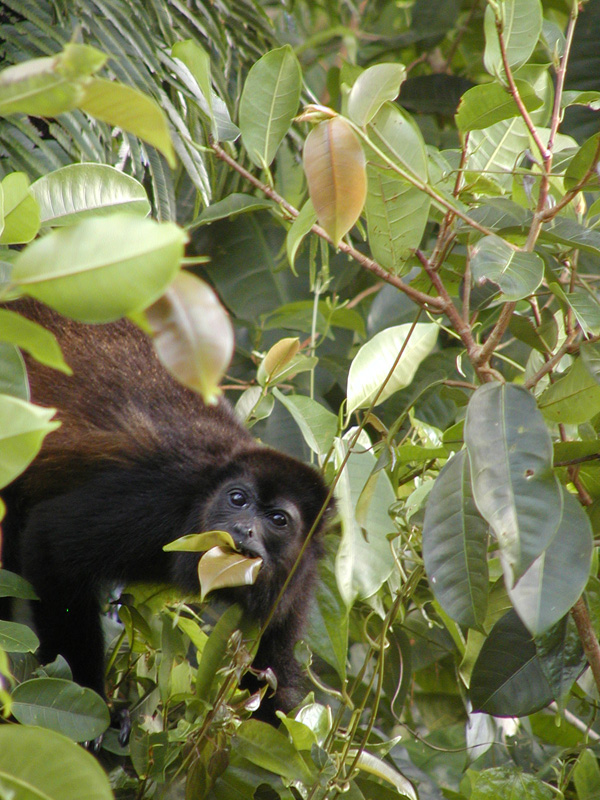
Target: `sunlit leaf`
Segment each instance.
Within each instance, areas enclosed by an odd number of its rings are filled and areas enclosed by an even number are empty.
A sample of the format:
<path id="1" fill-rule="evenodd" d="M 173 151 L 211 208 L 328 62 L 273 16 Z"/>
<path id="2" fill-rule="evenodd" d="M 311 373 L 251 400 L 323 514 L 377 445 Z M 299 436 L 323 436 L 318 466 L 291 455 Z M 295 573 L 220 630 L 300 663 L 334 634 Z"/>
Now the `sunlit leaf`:
<path id="1" fill-rule="evenodd" d="M 152 220 L 124 214 L 103 218 L 91 218 L 69 227 L 58 229 L 31 244 L 17 256 L 11 277 L 25 293 L 41 300 L 64 314 L 85 322 L 107 322 L 146 307 L 160 296 L 179 270 L 186 234 L 173 223 L 157 223 Z"/>
<path id="2" fill-rule="evenodd" d="M 403 351 L 399 361 L 377 400 L 378 405 L 395 392 L 410 385 L 418 366 L 433 349 L 436 343 L 439 329 L 436 324 L 418 323 L 414 326 L 408 323 L 383 330 L 362 346 L 352 362 L 348 376 L 347 403 L 347 411 L 348 415 L 358 408 L 370 406 L 389 373 L 401 350 Z"/>
<path id="3" fill-rule="evenodd" d="M 314 775 L 286 735 L 277 730 L 273 727 L 257 720 L 247 720 L 238 728 L 233 741 L 234 750 L 252 763 L 283 777 L 290 781 L 299 781 L 307 785 L 312 785 L 315 779 Z"/>
<path id="4" fill-rule="evenodd" d="M 274 395 L 288 410 L 298 425 L 306 442 L 313 452 L 324 456 L 329 452 L 338 428 L 338 418 L 321 404 L 309 397 L 301 395 L 285 395 L 277 389 L 274 389 Z"/>
<path id="5" fill-rule="evenodd" d="M 163 546 L 163 551 L 181 551 L 204 552 L 214 547 L 219 546 L 235 550 L 236 546 L 231 536 L 228 532 L 219 530 L 214 530 L 205 532 L 185 535 Z"/>
<path id="6" fill-rule="evenodd" d="M 78 105 L 81 109 L 102 121 L 133 134 L 158 149 L 165 157 L 173 169 L 176 163 L 173 147 L 166 117 L 162 109 L 154 99 L 132 87 L 104 79 L 94 78 L 86 82 L 84 95 Z"/>
<path id="7" fill-rule="evenodd" d="M 40 225 L 40 210 L 30 187 L 29 179 L 23 172 L 15 172 L 7 175 L 2 181 L 1 187 L 4 197 L 4 228 L 1 232 L 0 239 L 0 244 L 22 244 L 31 241 L 38 232 Z"/>
<path id="8" fill-rule="evenodd" d="M 46 174 L 32 184 L 31 192 L 39 204 L 41 219 L 44 226 L 54 227 L 72 224 L 86 217 L 92 216 L 96 217 L 108 215 L 121 211 L 146 216 L 150 210 L 150 205 L 145 191 L 142 185 L 132 177 L 108 165 L 79 163 L 69 165 Z"/>
<path id="9" fill-rule="evenodd" d="M 53 333 L 37 323 L 7 308 L 1 308 L 0 313 L 0 341 L 9 342 L 26 351 L 39 362 L 59 370 L 67 374 L 71 374 L 71 370 L 64 360 L 59 344 Z"/>
<path id="10" fill-rule="evenodd" d="M 501 29 L 505 47 L 507 62 L 510 69 L 514 71 L 527 62 L 535 48 L 542 28 L 542 8 L 539 0 L 502 0 L 497 4 L 501 17 Z M 504 78 L 504 69 L 496 24 L 496 18 L 492 6 L 488 4 L 485 14 L 485 36 L 486 42 L 484 54 L 484 65 L 489 73 Z"/>
<path id="11" fill-rule="evenodd" d="M 367 68 L 357 79 L 353 85 L 348 98 L 348 117 L 359 126 L 365 126 L 376 114 L 384 102 L 394 100 L 398 95 L 402 83 L 406 78 L 406 70 L 402 64 L 394 63 L 380 63 Z"/>
<path id="12" fill-rule="evenodd" d="M 479 129 L 484 129 L 502 120 L 519 116 L 520 112 L 512 96 L 506 88 L 497 83 L 476 85 L 470 89 L 462 96 L 456 115 L 456 123 L 459 129 L 464 132 Z M 529 111 L 534 110 L 542 105 L 542 99 L 537 96 L 533 88 L 527 83 L 523 81 L 516 81 L 520 96 L 524 106 Z"/>
<path id="13" fill-rule="evenodd" d="M 353 226 L 360 216 L 365 202 L 367 186 L 365 159 L 361 144 L 349 124 L 340 117 L 335 117 L 318 124 L 309 134 L 305 142 L 303 159 L 310 195 L 319 223 L 326 231 L 336 245 Z"/>
<path id="14" fill-rule="evenodd" d="M 2 422 L 0 429 L 0 487 L 5 486 L 21 474 L 38 453 L 47 434 L 59 427 L 60 422 L 51 421 L 57 409 L 45 408 L 34 405 L 12 396 L 0 395 L 0 418 Z"/>
<path id="15" fill-rule="evenodd" d="M 190 273 L 180 271 L 162 297 L 146 310 L 146 316 L 152 328 L 155 348 L 161 361 L 174 376 L 184 384 L 199 392 L 206 403 L 214 403 L 221 391 L 218 385 L 230 363 L 234 347 L 233 329 L 228 315 L 210 286 Z"/>
<path id="16" fill-rule="evenodd" d="M 83 79 L 95 72 L 105 63 L 107 56 L 95 48 L 83 44 L 68 43 L 63 51 L 52 57 L 33 59 L 7 68 L 0 72 L 0 115 L 7 115 L 17 112 L 44 117 L 52 117 L 75 108 L 81 100 L 85 91 Z"/>

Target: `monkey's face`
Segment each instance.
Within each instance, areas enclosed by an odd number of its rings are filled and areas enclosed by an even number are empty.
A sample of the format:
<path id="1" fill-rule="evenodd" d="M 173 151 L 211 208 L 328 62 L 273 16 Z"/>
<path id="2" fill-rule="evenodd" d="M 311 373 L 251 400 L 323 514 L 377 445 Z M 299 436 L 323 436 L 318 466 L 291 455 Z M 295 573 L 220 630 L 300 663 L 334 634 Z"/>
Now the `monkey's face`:
<path id="1" fill-rule="evenodd" d="M 280 565 L 295 558 L 301 546 L 304 536 L 303 524 L 300 511 L 296 504 L 288 498 L 277 496 L 266 498 L 262 496 L 258 485 L 247 478 L 234 478 L 221 485 L 209 500 L 204 514 L 203 527 L 207 530 L 223 530 L 230 533 L 239 551 L 250 557 L 259 557 L 263 559 L 263 569 L 268 570 L 274 564 Z"/>

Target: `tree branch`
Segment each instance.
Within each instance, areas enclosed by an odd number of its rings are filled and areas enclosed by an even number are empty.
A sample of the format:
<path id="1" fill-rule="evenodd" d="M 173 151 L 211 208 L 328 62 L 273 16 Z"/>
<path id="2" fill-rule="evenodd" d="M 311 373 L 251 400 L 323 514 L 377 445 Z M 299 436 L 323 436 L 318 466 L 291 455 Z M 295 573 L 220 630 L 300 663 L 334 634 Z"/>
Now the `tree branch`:
<path id="1" fill-rule="evenodd" d="M 571 613 L 575 622 L 582 645 L 593 675 L 596 686 L 600 693 L 600 645 L 594 631 L 585 602 L 581 597 L 571 609 Z"/>

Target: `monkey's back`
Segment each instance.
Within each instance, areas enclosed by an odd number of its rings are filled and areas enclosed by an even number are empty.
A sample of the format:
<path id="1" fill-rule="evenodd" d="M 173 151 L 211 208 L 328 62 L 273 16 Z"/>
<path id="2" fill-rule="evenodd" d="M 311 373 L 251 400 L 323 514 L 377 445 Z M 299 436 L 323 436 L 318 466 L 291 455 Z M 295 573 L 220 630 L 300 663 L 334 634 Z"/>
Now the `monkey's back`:
<path id="1" fill-rule="evenodd" d="M 160 363 L 149 339 L 131 322 L 124 320 L 104 325 L 85 325 L 60 316 L 47 307 L 31 300 L 20 300 L 6 307 L 42 325 L 55 334 L 73 374 L 69 375 L 44 366 L 27 357 L 32 402 L 57 409 L 61 427 L 47 437 L 29 480 L 42 468 L 45 472 L 44 484 L 49 487 L 49 471 L 60 482 L 109 462 L 129 462 L 168 454 L 169 459 L 201 464 L 203 468 L 219 464 L 243 450 L 257 448 L 253 438 L 237 420 L 226 402 L 222 401 L 217 406 L 206 406 L 199 395 L 178 383 Z"/>

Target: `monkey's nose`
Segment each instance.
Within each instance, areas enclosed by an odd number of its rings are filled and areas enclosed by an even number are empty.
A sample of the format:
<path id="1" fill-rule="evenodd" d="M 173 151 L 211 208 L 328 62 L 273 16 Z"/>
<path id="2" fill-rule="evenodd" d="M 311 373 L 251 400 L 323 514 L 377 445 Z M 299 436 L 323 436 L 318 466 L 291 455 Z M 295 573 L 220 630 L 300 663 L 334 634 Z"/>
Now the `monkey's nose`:
<path id="1" fill-rule="evenodd" d="M 238 536 L 244 538 L 249 538 L 253 536 L 253 531 L 252 526 L 247 523 L 240 522 L 236 522 L 232 527 L 233 529 L 233 533 Z"/>

